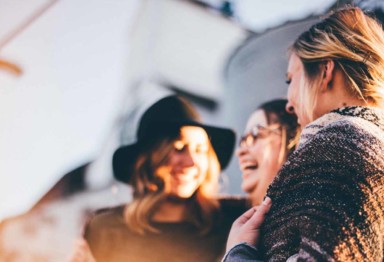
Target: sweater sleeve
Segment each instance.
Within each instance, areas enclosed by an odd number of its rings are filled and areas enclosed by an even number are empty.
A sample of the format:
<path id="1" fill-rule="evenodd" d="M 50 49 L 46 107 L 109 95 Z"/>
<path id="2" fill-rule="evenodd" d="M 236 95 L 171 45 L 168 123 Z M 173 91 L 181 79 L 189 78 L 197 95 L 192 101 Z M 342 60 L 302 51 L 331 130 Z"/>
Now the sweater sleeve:
<path id="1" fill-rule="evenodd" d="M 367 134 L 362 134 L 360 130 L 350 125 L 344 125 L 328 128 L 320 132 L 292 155 L 280 172 L 268 191 L 273 203 L 263 227 L 262 249 L 268 261 L 302 260 L 321 261 L 345 260 L 352 261 L 382 261 L 383 255 L 382 245 L 384 240 L 381 233 L 383 221 L 383 162 L 382 142 Z"/>

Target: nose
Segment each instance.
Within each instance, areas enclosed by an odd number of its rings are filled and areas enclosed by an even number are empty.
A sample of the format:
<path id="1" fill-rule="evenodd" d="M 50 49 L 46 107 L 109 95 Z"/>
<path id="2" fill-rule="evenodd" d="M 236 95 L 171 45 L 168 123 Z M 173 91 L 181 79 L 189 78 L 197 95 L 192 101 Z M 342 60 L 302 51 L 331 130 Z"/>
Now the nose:
<path id="1" fill-rule="evenodd" d="M 294 108 L 292 104 L 288 101 L 288 103 L 286 105 L 285 109 L 288 113 L 292 114 L 296 113 L 294 111 Z"/>
<path id="2" fill-rule="evenodd" d="M 190 149 L 185 149 L 182 154 L 178 155 L 180 156 L 179 163 L 184 167 L 190 167 L 195 165 L 195 162 L 192 153 L 191 154 Z"/>
<path id="3" fill-rule="evenodd" d="M 248 152 L 248 148 L 245 146 L 239 146 L 236 150 L 235 154 L 236 154 L 237 157 L 239 157 L 247 153 Z"/>

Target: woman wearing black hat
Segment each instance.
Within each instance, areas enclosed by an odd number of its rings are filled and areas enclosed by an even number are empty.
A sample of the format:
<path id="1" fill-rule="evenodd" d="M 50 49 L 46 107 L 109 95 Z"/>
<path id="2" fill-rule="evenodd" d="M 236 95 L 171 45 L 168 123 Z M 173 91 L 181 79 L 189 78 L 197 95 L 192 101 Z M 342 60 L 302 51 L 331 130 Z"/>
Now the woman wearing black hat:
<path id="1" fill-rule="evenodd" d="M 113 159 L 114 176 L 119 180 L 133 186 L 133 201 L 127 205 L 105 210 L 94 217 L 87 226 L 85 236 L 93 255 L 97 261 L 219 261 L 224 252 L 227 235 L 234 219 L 248 208 L 245 199 L 217 199 L 218 178 L 221 170 L 226 167 L 233 153 L 235 135 L 232 130 L 204 125 L 199 121 L 196 112 L 186 101 L 176 96 L 170 96 L 162 99 L 150 107 L 141 118 L 137 134 L 137 143 L 119 148 L 114 154 Z"/>

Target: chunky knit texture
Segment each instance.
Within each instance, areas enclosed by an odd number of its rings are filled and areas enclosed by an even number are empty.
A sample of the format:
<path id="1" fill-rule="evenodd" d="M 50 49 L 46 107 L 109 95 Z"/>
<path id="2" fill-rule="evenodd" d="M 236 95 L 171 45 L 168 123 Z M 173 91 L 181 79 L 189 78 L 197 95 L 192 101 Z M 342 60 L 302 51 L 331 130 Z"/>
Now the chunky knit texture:
<path id="1" fill-rule="evenodd" d="M 298 260 L 313 261 L 383 261 L 384 209 L 384 111 L 378 109 L 365 107 L 346 107 L 331 112 L 314 121 L 303 130 L 298 148 L 291 156 L 281 170 L 269 188 L 268 193 L 274 203 L 262 228 L 263 236 L 261 242 L 265 260 L 270 261 L 294 261 Z"/>

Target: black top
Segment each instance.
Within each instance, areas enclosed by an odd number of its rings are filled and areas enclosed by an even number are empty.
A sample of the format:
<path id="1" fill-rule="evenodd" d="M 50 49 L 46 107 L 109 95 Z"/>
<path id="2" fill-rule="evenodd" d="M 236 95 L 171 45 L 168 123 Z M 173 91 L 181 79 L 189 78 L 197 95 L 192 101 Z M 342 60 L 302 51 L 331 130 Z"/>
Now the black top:
<path id="1" fill-rule="evenodd" d="M 229 231 L 234 220 L 248 209 L 248 205 L 246 200 L 242 198 L 227 198 L 225 199 L 220 199 L 221 206 L 219 215 L 212 230 L 208 234 L 201 236 L 195 226 L 187 222 L 173 223 L 157 223 L 153 224 L 162 233 L 147 233 L 144 235 L 139 235 L 131 231 L 124 222 L 123 215 L 124 206 L 121 206 L 104 210 L 93 217 L 86 228 L 85 237 L 97 261 L 167 261 L 165 262 L 180 261 L 184 262 L 193 261 L 206 262 L 220 261 L 224 255 L 226 242 Z"/>

